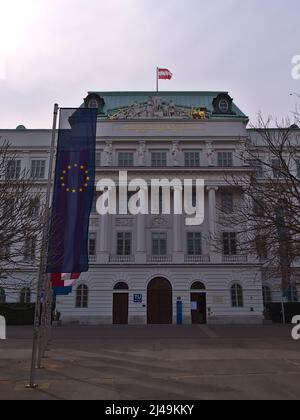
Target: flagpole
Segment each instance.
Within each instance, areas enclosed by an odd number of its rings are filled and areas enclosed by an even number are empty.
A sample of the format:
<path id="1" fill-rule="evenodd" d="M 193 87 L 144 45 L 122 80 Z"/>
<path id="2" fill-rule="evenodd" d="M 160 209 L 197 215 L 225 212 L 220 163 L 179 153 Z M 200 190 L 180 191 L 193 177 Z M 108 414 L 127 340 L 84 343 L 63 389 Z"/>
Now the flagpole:
<path id="1" fill-rule="evenodd" d="M 156 71 L 156 91 L 158 95 L 159 89 L 159 69 L 157 66 Z"/>
<path id="2" fill-rule="evenodd" d="M 43 299 L 46 300 L 46 290 L 45 286 L 47 276 L 45 271 L 46 264 L 47 248 L 50 214 L 50 199 L 52 180 L 55 152 L 56 132 L 58 112 L 58 104 L 54 104 L 53 121 L 51 141 L 49 167 L 47 185 L 45 205 L 44 209 L 45 209 L 43 216 L 44 220 L 42 232 L 42 237 L 40 257 L 40 262 L 37 287 L 36 305 L 35 309 L 32 353 L 30 373 L 29 383 L 26 388 L 37 388 L 35 381 L 35 377 L 39 344 L 40 332 L 40 323 L 41 309 L 42 293 L 44 288 L 44 294 Z"/>

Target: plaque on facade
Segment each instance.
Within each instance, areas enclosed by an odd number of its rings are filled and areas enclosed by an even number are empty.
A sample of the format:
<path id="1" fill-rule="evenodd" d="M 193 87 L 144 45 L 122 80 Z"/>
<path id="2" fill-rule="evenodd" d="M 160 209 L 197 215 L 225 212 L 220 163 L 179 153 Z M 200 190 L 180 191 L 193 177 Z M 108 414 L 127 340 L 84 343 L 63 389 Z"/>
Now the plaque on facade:
<path id="1" fill-rule="evenodd" d="M 132 227 L 133 225 L 133 219 L 131 218 L 117 218 L 116 221 L 116 226 L 119 227 Z"/>
<path id="2" fill-rule="evenodd" d="M 158 228 L 163 227 L 167 227 L 169 226 L 169 222 L 167 218 L 160 216 L 156 216 L 158 217 L 154 217 L 151 221 L 151 227 L 155 228 L 156 227 Z"/>

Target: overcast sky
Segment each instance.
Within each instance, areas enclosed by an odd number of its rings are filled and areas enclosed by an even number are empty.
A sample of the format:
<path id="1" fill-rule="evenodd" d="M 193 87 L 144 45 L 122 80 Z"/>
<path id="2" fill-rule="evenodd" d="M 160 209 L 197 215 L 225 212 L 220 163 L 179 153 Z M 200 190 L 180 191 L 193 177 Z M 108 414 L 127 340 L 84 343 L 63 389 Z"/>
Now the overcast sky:
<path id="1" fill-rule="evenodd" d="M 169 68 L 175 74 L 172 81 L 161 82 L 161 90 L 228 90 L 238 106 L 255 121 L 258 111 L 282 117 L 292 113 L 295 107 L 296 97 L 291 97 L 290 92 L 300 92 L 300 81 L 292 79 L 292 57 L 300 54 L 300 0 L 104 0 L 0 0 L 1 25 L 0 30 L 0 128 L 14 128 L 21 123 L 30 128 L 47 128 L 51 126 L 53 103 L 57 101 L 60 106 L 78 106 L 88 90 L 155 90 L 155 69 L 157 65 Z"/>

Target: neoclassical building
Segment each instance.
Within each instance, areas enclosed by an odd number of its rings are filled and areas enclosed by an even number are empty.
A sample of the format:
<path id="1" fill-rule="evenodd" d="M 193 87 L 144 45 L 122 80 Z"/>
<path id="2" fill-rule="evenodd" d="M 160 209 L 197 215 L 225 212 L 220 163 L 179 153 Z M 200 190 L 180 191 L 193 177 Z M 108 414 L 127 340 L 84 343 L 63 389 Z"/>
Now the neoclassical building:
<path id="1" fill-rule="evenodd" d="M 252 131 L 247 129 L 248 118 L 236 105 L 226 92 L 92 92 L 86 98 L 83 106 L 98 108 L 97 146 L 96 157 L 96 179 L 113 179 L 118 186 L 119 171 L 127 171 L 128 180 L 143 179 L 150 185 L 152 179 L 205 180 L 204 203 L 204 222 L 198 226 L 186 225 L 186 214 L 164 214 L 163 207 L 159 202 L 159 211 L 145 215 L 117 214 L 100 216 L 96 210 L 97 192 L 90 221 L 89 251 L 90 255 L 90 271 L 82 275 L 71 295 L 57 298 L 57 309 L 61 314 L 62 321 L 87 324 L 170 324 L 180 322 L 187 323 L 262 323 L 264 302 L 280 298 L 280 290 L 272 285 L 264 284 L 260 263 L 254 256 L 239 253 L 237 244 L 239 240 L 237 226 L 220 224 L 223 212 L 233 212 L 239 199 L 239 191 L 228 186 L 226 174 L 249 174 L 250 166 L 239 157 L 245 143 L 252 136 Z M 20 157 L 18 165 L 22 168 L 29 168 L 41 185 L 46 183 L 51 130 L 32 130 L 19 127 L 15 130 L 0 130 L 0 135 L 10 141 Z M 30 300 L 29 290 L 25 291 L 26 283 L 36 278 L 35 251 L 31 248 L 32 266 L 19 273 L 24 279 L 23 290 L 6 296 L 7 301 Z M 171 188 L 171 208 L 174 204 L 174 192 Z"/>

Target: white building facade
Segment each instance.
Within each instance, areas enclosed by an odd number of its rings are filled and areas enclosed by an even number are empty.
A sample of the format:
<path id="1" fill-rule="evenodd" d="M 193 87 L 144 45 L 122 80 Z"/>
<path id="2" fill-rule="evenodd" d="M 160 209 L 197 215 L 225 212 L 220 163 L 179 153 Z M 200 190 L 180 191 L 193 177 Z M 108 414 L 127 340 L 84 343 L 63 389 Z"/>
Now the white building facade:
<path id="1" fill-rule="evenodd" d="M 99 216 L 94 205 L 91 216 L 89 248 L 90 256 L 90 271 L 82 274 L 71 295 L 57 298 L 57 308 L 64 323 L 97 324 L 117 324 L 236 323 L 261 323 L 263 319 L 263 281 L 260 263 L 254 256 L 239 254 L 237 245 L 238 239 L 238 226 L 219 223 L 225 212 L 232 213 L 239 198 L 239 191 L 229 187 L 226 176 L 249 173 L 249 166 L 239 158 L 240 153 L 252 132 L 247 130 L 248 118 L 240 111 L 226 92 L 162 92 L 157 95 L 151 92 L 109 93 L 92 92 L 87 97 L 84 105 L 99 108 L 96 159 L 96 180 L 106 178 L 118 181 L 120 171 L 127 171 L 128 180 L 143 179 L 150 185 L 151 179 L 186 180 L 204 179 L 205 185 L 205 221 L 199 226 L 186 226 L 186 215 L 163 214 L 162 208 L 155 214 L 140 215 L 123 214 Z M 1 130 L 0 134 L 9 141 L 20 156 L 20 165 L 38 172 L 41 185 L 46 183 L 51 132 L 47 130 Z M 36 277 L 36 269 L 33 263 L 31 268 L 26 267 L 18 273 L 26 282 Z M 18 301 L 21 291 L 6 296 L 6 301 Z M 171 190 L 171 204 L 174 205 L 174 195 Z"/>

